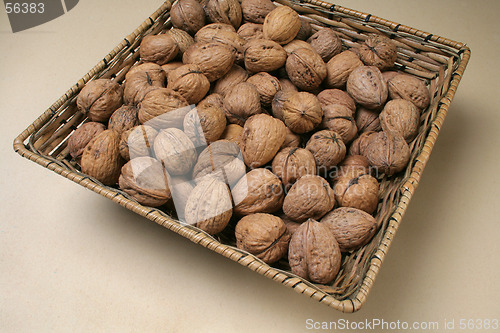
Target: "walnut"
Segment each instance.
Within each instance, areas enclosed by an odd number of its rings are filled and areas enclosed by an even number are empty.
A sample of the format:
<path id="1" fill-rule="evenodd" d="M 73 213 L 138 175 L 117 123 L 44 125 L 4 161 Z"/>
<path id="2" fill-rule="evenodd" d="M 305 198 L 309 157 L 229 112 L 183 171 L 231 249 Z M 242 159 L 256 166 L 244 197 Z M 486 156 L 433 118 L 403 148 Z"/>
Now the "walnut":
<path id="1" fill-rule="evenodd" d="M 207 177 L 195 186 L 188 198 L 185 207 L 185 219 L 188 224 L 194 225 L 209 234 L 213 235 L 223 231 L 229 222 L 232 215 L 232 205 L 230 192 L 226 184 L 212 177 Z"/>
<path id="2" fill-rule="evenodd" d="M 192 36 L 187 32 L 183 30 L 175 28 L 172 28 L 165 33 L 169 35 L 170 35 L 178 46 L 179 47 L 178 58 L 180 57 L 181 58 L 183 54 L 189 47 L 195 43 L 195 42 Z"/>
<path id="3" fill-rule="evenodd" d="M 157 159 L 161 161 L 168 173 L 175 176 L 178 175 L 184 175 L 191 171 L 196 162 L 197 158 L 195 146 L 186 134 L 177 128 L 168 128 L 159 132 L 154 142 L 154 152 Z"/>
<path id="4" fill-rule="evenodd" d="M 120 135 L 117 131 L 107 129 L 101 132 L 92 138 L 90 142 L 86 146 L 82 154 L 81 161 L 81 172 L 94 178 L 105 185 L 115 185 L 118 181 L 121 169 L 125 161 L 121 158 L 119 149 Z"/>
<path id="5" fill-rule="evenodd" d="M 382 128 L 380 123 L 379 114 L 377 111 L 364 108 L 360 106 L 356 112 L 356 123 L 358 130 L 358 132 L 362 133 L 368 131 L 379 132 Z"/>
<path id="6" fill-rule="evenodd" d="M 166 76 L 165 78 L 169 76 L 167 75 L 172 71 L 184 65 L 181 61 L 174 61 L 176 62 L 172 62 L 162 65 L 161 67 L 163 71 L 164 71 Z"/>
<path id="7" fill-rule="evenodd" d="M 224 99 L 224 109 L 227 118 L 230 123 L 235 123 L 241 126 L 243 126 L 246 120 L 251 116 L 262 112 L 259 93 L 256 87 L 249 83 L 243 82 L 234 86 L 226 95 Z"/>
<path id="8" fill-rule="evenodd" d="M 211 42 L 209 43 L 195 43 L 186 50 L 183 55 L 183 63 L 188 64 L 197 64 L 200 68 L 202 73 L 212 82 L 224 76 L 231 68 L 235 59 L 235 55 L 232 49 L 220 43 Z"/>
<path id="9" fill-rule="evenodd" d="M 312 34 L 312 28 L 311 24 L 307 20 L 302 17 L 299 16 L 299 17 L 301 24 L 300 28 L 295 38 L 298 40 L 307 40 Z"/>
<path id="10" fill-rule="evenodd" d="M 92 138 L 106 129 L 105 125 L 101 123 L 95 122 L 87 122 L 82 125 L 75 130 L 70 136 L 68 140 L 67 146 L 70 154 L 75 161 L 80 162 L 81 157 L 86 145 L 92 140 Z"/>
<path id="11" fill-rule="evenodd" d="M 383 71 L 382 74 L 387 84 L 388 82 L 388 81 L 397 75 L 401 74 L 399 73 L 401 72 L 393 71 Z"/>
<path id="12" fill-rule="evenodd" d="M 171 89 L 165 88 L 159 88 L 148 93 L 144 98 L 139 108 L 138 117 L 141 124 L 146 124 L 150 126 L 162 129 L 172 127 L 181 128 L 184 117 L 190 109 L 189 104 L 183 96 Z"/>
<path id="13" fill-rule="evenodd" d="M 285 78 L 281 78 L 280 77 L 279 82 L 280 80 L 281 90 L 286 91 L 298 92 L 298 89 L 289 79 Z"/>
<path id="14" fill-rule="evenodd" d="M 76 103 L 79 110 L 92 121 L 99 122 L 107 122 L 112 113 L 122 105 L 123 101 L 123 88 L 117 83 L 108 79 L 97 79 L 88 82 L 82 89 L 78 95 Z"/>
<path id="15" fill-rule="evenodd" d="M 338 89 L 326 89 L 322 91 L 317 95 L 322 107 L 324 107 L 330 104 L 339 104 L 345 106 L 351 110 L 353 115 L 356 111 L 356 106 L 355 102 L 352 98 L 348 93 L 342 90 Z"/>
<path id="16" fill-rule="evenodd" d="M 380 115 L 380 121 L 382 129 L 387 133 L 391 133 L 395 135 L 401 135 L 407 142 L 411 142 L 415 138 L 418 133 L 420 121 L 420 111 L 412 102 L 402 99 L 395 99 L 395 100 L 388 101 Z"/>
<path id="17" fill-rule="evenodd" d="M 264 19 L 263 26 L 264 37 L 283 45 L 288 43 L 296 37 L 301 27 L 301 21 L 297 12 L 288 6 L 280 6 L 271 11 Z"/>
<path id="18" fill-rule="evenodd" d="M 376 178 L 375 178 L 370 175 L 366 174 L 353 177 L 352 175 L 347 174 L 338 178 L 333 188 L 337 204 L 342 207 L 350 207 L 359 209 L 371 214 L 376 210 L 378 203 L 379 184 Z"/>
<path id="19" fill-rule="evenodd" d="M 254 255 L 266 263 L 270 264 L 277 261 L 286 255 L 290 239 L 290 235 L 284 223 L 279 217 L 268 214 L 258 213 L 243 217 L 237 224 L 235 228 L 236 244 L 237 247 Z"/>
<path id="20" fill-rule="evenodd" d="M 133 158 L 144 156 L 153 156 L 153 144 L 156 137 L 158 133 L 153 127 L 146 125 L 140 125 L 132 128 L 122 133 L 121 135 L 119 147 L 120 151 L 120 155 L 126 160 L 135 159 Z"/>
<path id="21" fill-rule="evenodd" d="M 185 210 L 187 201 L 191 193 L 196 185 L 196 183 L 188 178 L 178 176 L 174 177 L 170 176 L 168 179 L 169 183 L 169 187 L 172 195 L 172 199 L 171 204 L 173 203 L 176 215 L 179 220 L 185 221 Z"/>
<path id="22" fill-rule="evenodd" d="M 285 214 L 282 213 L 278 215 L 281 218 L 285 225 L 289 233 L 293 236 L 293 235 L 300 225 L 304 224 L 302 223 L 293 221 L 288 218 Z"/>
<path id="23" fill-rule="evenodd" d="M 267 14 L 276 8 L 272 1 L 268 0 L 242 0 L 241 5 L 242 13 L 245 20 L 249 22 L 262 24 Z"/>
<path id="24" fill-rule="evenodd" d="M 297 134 L 292 131 L 287 127 L 286 128 L 286 133 L 285 140 L 280 148 L 280 150 L 284 148 L 290 147 L 291 148 L 296 148 L 300 146 L 302 141 L 302 140 L 301 136 Z"/>
<path id="25" fill-rule="evenodd" d="M 250 23 L 246 23 L 242 25 L 241 25 L 237 32 L 240 36 L 248 42 L 249 41 L 253 39 L 263 39 L 263 26 L 262 24 Z"/>
<path id="26" fill-rule="evenodd" d="M 197 182 L 207 176 L 215 177 L 232 187 L 246 174 L 246 168 L 241 156 L 239 146 L 233 142 L 224 140 L 220 140 L 212 143 L 201 152 L 195 165 L 193 170 L 192 177 Z"/>
<path id="27" fill-rule="evenodd" d="M 200 67 L 195 64 L 186 64 L 170 72 L 168 76 L 168 83 L 167 88 L 177 92 L 186 99 L 189 104 L 196 104 L 207 94 L 210 88 L 210 83 L 207 77 L 202 72 Z"/>
<path id="28" fill-rule="evenodd" d="M 281 179 L 285 189 L 289 188 L 299 179 L 306 174 L 315 175 L 316 173 L 316 165 L 314 157 L 310 151 L 303 148 L 284 148 L 277 153 L 272 162 L 272 171 Z"/>
<path id="29" fill-rule="evenodd" d="M 275 95 L 272 102 L 272 112 L 273 116 L 283 121 L 284 121 L 283 106 L 286 100 L 297 91 L 293 91 L 285 90 L 281 89 L 283 90 L 278 91 Z"/>
<path id="30" fill-rule="evenodd" d="M 342 138 L 345 144 L 353 140 L 357 133 L 357 129 L 355 120 L 352 116 L 351 110 L 346 107 L 339 104 L 331 104 L 322 108 L 324 113 L 323 121 L 322 123 L 325 128 L 332 130 L 338 133 Z"/>
<path id="31" fill-rule="evenodd" d="M 248 73 L 241 67 L 237 65 L 233 65 L 232 67 L 223 77 L 216 81 L 214 87 L 212 91 L 214 93 L 218 93 L 224 97 L 229 90 L 238 84 L 246 81 L 248 77 Z"/>
<path id="32" fill-rule="evenodd" d="M 369 109 L 376 109 L 382 107 L 387 99 L 388 93 L 387 85 L 379 69 L 373 66 L 360 66 L 352 71 L 347 82 L 347 91 L 357 103 Z"/>
<path id="33" fill-rule="evenodd" d="M 283 107 L 282 111 L 285 124 L 294 132 L 300 134 L 309 132 L 320 124 L 323 116 L 323 112 L 320 104 L 316 96 L 307 92 L 297 92 L 290 95 L 283 104 Z"/>
<path id="34" fill-rule="evenodd" d="M 243 157 L 246 165 L 252 168 L 256 168 L 266 164 L 272 160 L 280 148 L 284 141 L 286 133 L 286 128 L 283 122 L 266 114 L 258 114 L 248 118 L 244 125 L 244 129 L 241 139 L 241 148 Z"/>
<path id="35" fill-rule="evenodd" d="M 404 170 L 408 163 L 410 158 L 410 148 L 402 136 L 388 134 L 384 132 L 379 132 L 372 135 L 371 134 L 366 151 L 366 156 L 372 166 L 376 168 L 379 172 L 387 174 L 389 176 Z"/>
<path id="36" fill-rule="evenodd" d="M 387 70 L 393 67 L 397 58 L 397 49 L 396 45 L 392 40 L 385 36 L 381 35 L 372 35 L 362 43 L 358 49 L 358 53 L 361 59 L 365 65 L 370 66 L 374 66 L 378 68 L 382 71 Z"/>
<path id="37" fill-rule="evenodd" d="M 226 126 L 226 119 L 224 111 L 220 108 L 214 105 L 206 104 L 199 104 L 196 108 L 192 109 L 185 117 L 183 123 L 184 131 L 192 141 L 196 147 L 205 146 L 219 139 Z"/>
<path id="38" fill-rule="evenodd" d="M 147 93 L 157 88 L 161 88 L 165 87 L 166 76 L 161 66 L 154 63 L 144 63 L 133 67 L 127 72 L 123 86 L 124 88 L 123 98 L 125 103 L 127 104 L 136 106 L 141 103 Z"/>
<path id="39" fill-rule="evenodd" d="M 183 30 L 192 35 L 193 35 L 200 29 L 205 25 L 205 12 L 202 6 L 198 1 L 194 0 L 180 0 L 173 5 L 171 9 L 170 16 L 172 24 L 175 27 Z"/>
<path id="40" fill-rule="evenodd" d="M 224 131 L 220 137 L 221 140 L 226 140 L 234 142 L 237 144 L 240 142 L 242 133 L 243 133 L 243 127 L 239 125 L 235 124 L 227 124 L 227 125 Z"/>
<path id="41" fill-rule="evenodd" d="M 166 173 L 161 163 L 155 159 L 150 157 L 138 157 L 131 160 L 124 165 L 121 170 L 121 174 L 119 178 L 119 188 L 134 198 L 140 204 L 152 207 L 157 207 L 163 205 L 171 198 L 171 194 Z"/>
<path id="42" fill-rule="evenodd" d="M 391 100 L 392 99 L 397 99 L 401 98 L 409 101 L 416 105 L 419 109 L 423 110 L 427 108 L 430 103 L 430 94 L 424 82 L 416 77 L 404 74 L 399 74 L 390 79 L 387 84 Z"/>
<path id="43" fill-rule="evenodd" d="M 139 121 L 137 116 L 138 112 L 137 108 L 133 106 L 126 106 L 124 105 L 115 111 L 111 116 L 108 123 L 108 128 L 115 130 L 121 134 L 123 132 L 131 128 L 139 125 Z"/>
<path id="44" fill-rule="evenodd" d="M 286 69 L 289 79 L 300 89 L 310 91 L 318 88 L 327 75 L 326 65 L 316 51 L 304 48 L 300 48 L 292 52 L 288 57 L 286 61 Z"/>
<path id="45" fill-rule="evenodd" d="M 223 109 L 223 98 L 220 94 L 214 93 L 213 93 L 209 95 L 201 101 L 199 102 L 198 106 L 202 106 L 200 107 L 211 105 L 216 106 L 222 109 Z"/>
<path id="46" fill-rule="evenodd" d="M 286 54 L 289 55 L 293 53 L 295 51 L 301 48 L 305 48 L 310 50 L 316 52 L 309 43 L 305 42 L 307 41 L 299 40 L 295 39 L 283 46 L 284 50 L 288 53 Z"/>
<path id="47" fill-rule="evenodd" d="M 243 59 L 243 54 L 246 42 L 246 40 L 244 39 L 234 31 L 230 31 L 226 29 L 208 29 L 202 28 L 195 36 L 195 41 L 201 43 L 211 43 L 209 42 L 219 43 L 226 46 L 232 50 L 235 55 L 235 60 L 240 63 Z"/>
<path id="48" fill-rule="evenodd" d="M 238 181 L 232 189 L 233 200 L 235 205 L 234 210 L 235 214 L 242 215 L 247 215 L 257 213 L 272 213 L 278 211 L 283 204 L 284 194 L 282 183 L 278 177 L 269 170 L 262 168 L 258 168 L 250 171 Z"/>
<path id="49" fill-rule="evenodd" d="M 257 72 L 268 72 L 273 71 L 281 67 L 286 63 L 287 56 L 286 52 L 281 45 L 271 40 L 261 39 L 253 39 L 247 43 L 244 53 L 244 61 L 246 69 L 250 72 L 256 73 Z"/>
<path id="50" fill-rule="evenodd" d="M 366 174 L 371 174 L 370 164 L 368 160 L 365 156 L 357 155 L 347 155 L 343 162 L 339 166 L 335 171 L 335 173 L 331 173 L 331 177 L 334 181 L 340 177 L 344 176 L 357 177 Z"/>
<path id="51" fill-rule="evenodd" d="M 275 77 L 266 72 L 259 72 L 259 73 L 252 75 L 246 82 L 254 85 L 256 88 L 260 96 L 260 100 L 263 106 L 270 106 L 276 93 L 281 90 L 281 86 L 279 80 Z"/>
<path id="52" fill-rule="evenodd" d="M 329 130 L 322 130 L 313 134 L 307 143 L 306 147 L 312 154 L 315 160 L 320 175 L 329 171 L 339 164 L 344 158 L 346 154 L 346 147 L 340 135 L 333 131 Z"/>
<path id="53" fill-rule="evenodd" d="M 241 6 L 238 0 L 208 0 L 205 6 L 205 10 L 208 16 L 212 22 L 230 24 L 236 29 L 240 26 L 242 19 L 242 11 Z"/>
<path id="54" fill-rule="evenodd" d="M 177 55 L 179 51 L 179 47 L 173 38 L 168 34 L 161 34 L 157 35 L 149 35 L 143 38 L 140 45 L 139 51 L 141 60 L 145 62 L 152 62 L 161 65 L 165 64 L 173 60 Z"/>
<path id="55" fill-rule="evenodd" d="M 300 225 L 294 233 L 291 238 L 288 257 L 290 266 L 293 273 L 305 279 L 315 283 L 327 284 L 333 281 L 339 272 L 341 265 L 341 253 L 340 248 L 332 232 L 323 224 L 311 219 Z"/>
<path id="56" fill-rule="evenodd" d="M 321 28 L 307 40 L 307 41 L 323 59 L 323 61 L 327 62 L 334 56 L 338 54 L 342 51 L 342 41 L 338 35 L 333 29 L 329 28 Z"/>
<path id="57" fill-rule="evenodd" d="M 330 212 L 321 219 L 320 223 L 324 224 L 333 234 L 339 245 L 341 251 L 344 252 L 352 251 L 360 248 L 369 242 L 377 230 L 377 222 L 371 215 L 359 209 L 347 207 L 340 207 Z"/>
<path id="58" fill-rule="evenodd" d="M 374 131 L 365 131 L 357 138 L 352 142 L 350 146 L 349 153 L 352 155 L 361 155 L 365 156 L 366 154 L 366 150 L 370 141 L 370 137 L 371 135 L 377 133 Z"/>
<path id="59" fill-rule="evenodd" d="M 305 175 L 298 179 L 291 188 L 285 197 L 283 204 L 283 212 L 291 219 L 298 222 L 305 221 L 309 218 L 318 219 L 334 208 L 335 202 L 334 193 L 327 181 L 322 177 L 314 175 Z"/>
<path id="60" fill-rule="evenodd" d="M 327 69 L 327 75 L 325 79 L 325 83 L 327 87 L 332 88 L 337 88 L 341 89 L 345 87 L 348 78 L 350 74 L 354 69 L 363 65 L 362 61 L 359 58 L 354 52 L 347 50 L 340 53 L 333 57 L 328 61 L 326 65 Z"/>

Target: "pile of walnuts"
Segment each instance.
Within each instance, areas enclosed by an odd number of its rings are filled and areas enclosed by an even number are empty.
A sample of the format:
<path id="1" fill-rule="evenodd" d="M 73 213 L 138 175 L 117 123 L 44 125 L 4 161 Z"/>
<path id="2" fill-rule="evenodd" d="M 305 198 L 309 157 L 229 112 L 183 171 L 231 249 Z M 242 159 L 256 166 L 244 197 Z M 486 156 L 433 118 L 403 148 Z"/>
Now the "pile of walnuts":
<path id="1" fill-rule="evenodd" d="M 129 70 L 122 84 L 110 79 L 98 79 L 88 82 L 77 97 L 77 107 L 89 120 L 77 128 L 67 141 L 71 156 L 80 166 L 82 172 L 109 186 L 117 186 L 140 204 L 153 207 L 175 207 L 178 218 L 213 235 L 220 233 L 231 223 L 235 223 L 236 246 L 271 264 L 287 256 L 293 273 L 316 283 L 327 284 L 334 280 L 341 266 L 342 253 L 356 250 L 369 242 L 379 226 L 374 218 L 379 202 L 379 184 L 376 176 L 383 174 L 390 176 L 405 170 L 410 158 L 409 144 L 419 133 L 421 112 L 429 106 L 429 92 L 424 82 L 414 77 L 393 70 L 398 48 L 392 40 L 381 35 L 371 35 L 357 47 L 345 48 L 339 35 L 331 28 L 313 29 L 309 22 L 288 6 L 277 6 L 269 0 L 211 0 L 201 4 L 195 0 L 180 0 L 171 9 L 172 28 L 165 33 L 144 37 L 139 49 L 141 61 Z"/>

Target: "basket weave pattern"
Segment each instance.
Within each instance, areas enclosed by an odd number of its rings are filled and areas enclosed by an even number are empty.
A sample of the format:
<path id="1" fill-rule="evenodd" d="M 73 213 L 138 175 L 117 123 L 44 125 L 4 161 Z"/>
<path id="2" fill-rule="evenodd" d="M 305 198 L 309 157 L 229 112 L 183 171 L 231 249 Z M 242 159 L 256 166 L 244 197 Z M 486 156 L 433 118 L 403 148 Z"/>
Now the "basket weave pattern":
<path id="1" fill-rule="evenodd" d="M 341 271 L 331 285 L 319 285 L 308 282 L 292 274 L 285 259 L 271 267 L 250 254 L 235 247 L 233 223 L 223 233 L 215 238 L 192 226 L 179 222 L 170 216 L 169 212 L 142 206 L 118 189 L 106 186 L 80 172 L 69 155 L 66 142 L 73 131 L 88 119 L 76 109 L 76 96 L 88 81 L 99 78 L 111 78 L 121 83 L 129 69 L 140 60 L 138 48 L 144 36 L 160 33 L 170 29 L 169 12 L 173 3 L 167 1 L 140 26 L 128 36 L 14 140 L 14 149 L 20 155 L 41 165 L 193 241 L 314 299 L 343 312 L 357 311 L 364 303 L 417 185 L 429 157 L 470 56 L 470 51 L 466 45 L 374 16 L 321 1 L 305 0 L 299 2 L 280 0 L 276 4 L 291 6 L 316 29 L 327 26 L 332 28 L 340 35 L 345 47 L 349 48 L 365 40 L 369 34 L 378 33 L 392 38 L 398 47 L 397 69 L 426 80 L 431 93 L 431 105 L 423 112 L 419 134 L 410 146 L 412 153 L 410 162 L 404 173 L 390 178 L 380 177 L 379 205 L 375 216 L 381 227 L 370 243 L 358 250 L 343 256 Z"/>

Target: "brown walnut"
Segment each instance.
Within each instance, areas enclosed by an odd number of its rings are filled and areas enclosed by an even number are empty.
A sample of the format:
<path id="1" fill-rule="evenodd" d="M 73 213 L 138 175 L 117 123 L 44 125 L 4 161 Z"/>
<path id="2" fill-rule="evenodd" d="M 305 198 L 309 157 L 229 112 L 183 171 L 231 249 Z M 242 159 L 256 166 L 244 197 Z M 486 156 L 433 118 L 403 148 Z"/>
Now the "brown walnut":
<path id="1" fill-rule="evenodd" d="M 347 91 L 357 103 L 369 109 L 377 109 L 383 106 L 387 99 L 388 93 L 387 85 L 379 69 L 373 66 L 360 66 L 352 71 L 347 81 Z"/>
<path id="2" fill-rule="evenodd" d="M 146 125 L 140 125 L 132 128 L 122 133 L 121 135 L 119 147 L 120 151 L 120 155 L 126 160 L 135 159 L 133 158 L 144 156 L 153 156 L 153 147 L 154 141 L 158 133 L 153 127 Z"/>
<path id="3" fill-rule="evenodd" d="M 281 67 L 285 64 L 287 57 L 286 52 L 281 45 L 271 40 L 261 39 L 252 39 L 251 41 L 247 42 L 244 53 L 244 60 L 245 66 L 248 71 L 253 73 L 262 72 L 271 72 Z"/>
<path id="4" fill-rule="evenodd" d="M 248 79 L 248 73 L 241 67 L 237 65 L 233 65 L 232 67 L 223 77 L 216 81 L 214 87 L 212 91 L 214 93 L 218 93 L 224 97 L 228 91 L 238 84 L 244 82 Z"/>
<path id="5" fill-rule="evenodd" d="M 199 104 L 197 107 L 192 109 L 185 117 L 183 123 L 184 131 L 194 144 L 196 147 L 205 146 L 219 139 L 226 126 L 226 119 L 224 111 L 220 108 L 214 105 L 206 104 Z"/>
<path id="6" fill-rule="evenodd" d="M 166 75 L 162 67 L 154 63 L 144 63 L 133 67 L 127 72 L 123 86 L 124 88 L 123 98 L 125 103 L 127 104 L 136 106 L 140 104 L 148 92 L 157 88 L 161 88 L 165 87 Z"/>
<path id="7" fill-rule="evenodd" d="M 235 56 L 235 60 L 240 63 L 243 59 L 243 54 L 246 42 L 246 40 L 244 39 L 234 31 L 230 31 L 226 29 L 208 29 L 202 28 L 195 36 L 195 41 L 201 43 L 219 43 L 231 49 Z"/>
<path id="8" fill-rule="evenodd" d="M 316 96 L 307 92 L 297 92 L 290 95 L 283 104 L 283 108 L 282 108 L 284 123 L 294 132 L 300 134 L 308 132 L 312 130 L 320 124 L 323 116 L 323 112 L 320 104 Z"/>
<path id="9" fill-rule="evenodd" d="M 287 148 L 288 147 L 292 148 L 296 148 L 300 146 L 302 142 L 302 140 L 301 136 L 297 134 L 292 131 L 287 127 L 286 126 L 286 131 L 285 140 L 280 148 L 281 149 Z"/>
<path id="10" fill-rule="evenodd" d="M 165 33 L 169 35 L 170 35 L 178 46 L 179 47 L 179 51 L 177 57 L 178 58 L 182 58 L 183 53 L 192 45 L 195 43 L 195 42 L 192 36 L 187 32 L 183 30 L 175 28 L 172 28 Z"/>
<path id="11" fill-rule="evenodd" d="M 380 115 L 380 121 L 382 129 L 387 133 L 391 133 L 395 135 L 401 135 L 407 142 L 411 142 L 415 138 L 418 133 L 420 121 L 420 111 L 412 102 L 402 99 L 395 99 L 395 100 L 388 101 Z"/>
<path id="12" fill-rule="evenodd" d="M 148 93 L 144 98 L 139 109 L 138 116 L 140 123 L 161 129 L 170 127 L 181 128 L 184 117 L 190 109 L 189 104 L 185 98 L 177 92 L 167 88 L 159 88 Z"/>
<path id="13" fill-rule="evenodd" d="M 340 135 L 333 131 L 329 130 L 322 130 L 313 134 L 307 143 L 306 147 L 312 154 L 315 160 L 319 173 L 322 174 L 329 171 L 339 164 L 344 158 L 346 154 L 346 147 Z"/>
<path id="14" fill-rule="evenodd" d="M 338 178 L 333 188 L 337 204 L 342 207 L 350 207 L 359 209 L 371 214 L 376 210 L 378 203 L 379 184 L 377 179 L 367 174 L 353 177 L 352 175 L 347 174 Z"/>
<path id="15" fill-rule="evenodd" d="M 286 69 L 288 76 L 292 83 L 300 89 L 310 91 L 318 88 L 325 78 L 327 74 L 326 64 L 323 61 L 317 52 L 306 48 L 301 48 L 292 52 L 288 57 L 286 61 Z"/>
<path id="16" fill-rule="evenodd" d="M 359 107 L 355 114 L 357 128 L 359 133 L 363 133 L 368 131 L 379 132 L 382 128 L 380 123 L 379 114 L 376 110 L 367 109 L 363 107 Z"/>
<path id="17" fill-rule="evenodd" d="M 242 133 L 243 133 L 243 127 L 239 125 L 235 124 L 227 124 L 227 125 L 224 130 L 220 137 L 221 140 L 226 140 L 234 142 L 237 144 L 240 142 Z"/>
<path id="18" fill-rule="evenodd" d="M 195 146 L 186 134 L 177 128 L 168 128 L 159 132 L 154 141 L 154 151 L 156 158 L 162 162 L 168 173 L 175 176 L 184 175 L 190 172 L 196 162 L 197 158 Z"/>
<path id="19" fill-rule="evenodd" d="M 342 42 L 340 38 L 337 33 L 333 30 L 329 28 L 321 28 L 306 41 L 315 49 L 318 54 L 322 57 L 323 61 L 327 62 L 334 56 L 338 54 L 342 51 Z"/>
<path id="20" fill-rule="evenodd" d="M 192 35 L 193 35 L 200 29 L 205 25 L 205 12 L 202 6 L 198 1 L 194 0 L 180 0 L 173 5 L 170 14 L 170 16 L 173 27 L 181 29 Z"/>
<path id="21" fill-rule="evenodd" d="M 242 82 L 234 86 L 226 95 L 224 99 L 224 109 L 227 118 L 230 123 L 234 123 L 243 126 L 246 120 L 251 116 L 262 112 L 259 93 L 256 87 L 252 84 L 246 82 Z"/>
<path id="22" fill-rule="evenodd" d="M 107 122 L 112 113 L 122 105 L 123 101 L 123 88 L 117 83 L 109 79 L 97 79 L 88 82 L 82 89 L 78 95 L 76 103 L 79 110 L 92 121 L 99 122 Z"/>
<path id="23" fill-rule="evenodd" d="M 355 102 L 352 98 L 348 93 L 342 90 L 338 89 L 326 89 L 322 91 L 317 95 L 322 107 L 332 104 L 339 104 L 351 109 L 353 116 L 356 110 L 356 106 Z"/>
<path id="24" fill-rule="evenodd" d="M 331 104 L 322 108 L 324 113 L 324 115 L 322 123 L 323 127 L 336 132 L 340 135 L 345 143 L 347 143 L 353 140 L 357 133 L 356 123 L 352 115 L 351 110 L 344 106 L 339 104 Z"/>
<path id="25" fill-rule="evenodd" d="M 202 72 L 200 67 L 195 64 L 186 64 L 170 72 L 168 76 L 168 81 L 167 88 L 177 92 L 186 99 L 189 104 L 195 104 L 205 97 L 210 88 L 210 83 L 207 77 Z"/>
<path id="26" fill-rule="evenodd" d="M 215 42 L 210 42 L 208 43 L 196 43 L 190 46 L 184 53 L 182 59 L 184 64 L 197 64 L 200 68 L 201 72 L 207 77 L 210 82 L 212 82 L 224 76 L 231 68 L 235 59 L 235 54 L 233 49 L 223 44 Z"/>
<path id="27" fill-rule="evenodd" d="M 270 106 L 276 93 L 281 90 L 281 86 L 279 80 L 275 77 L 266 72 L 260 72 L 255 74 L 248 78 L 247 83 L 253 84 L 256 88 L 260 96 L 260 100 L 263 106 Z"/>
<path id="28" fill-rule="evenodd" d="M 430 103 L 430 94 L 424 82 L 416 77 L 404 74 L 399 74 L 390 79 L 387 84 L 388 85 L 389 93 L 391 99 L 397 99 L 401 98 L 409 101 L 416 105 L 419 109 L 423 110 L 427 108 Z"/>
<path id="29" fill-rule="evenodd" d="M 264 37 L 283 45 L 288 43 L 296 37 L 301 27 L 301 21 L 297 12 L 288 6 L 280 6 L 268 13 L 263 22 L 263 29 Z"/>
<path id="30" fill-rule="evenodd" d="M 242 14 L 244 19 L 249 22 L 262 24 L 267 14 L 277 7 L 269 0 L 242 0 L 241 3 Z"/>
<path id="31" fill-rule="evenodd" d="M 372 35 L 362 43 L 358 49 L 358 53 L 361 59 L 365 65 L 370 66 L 374 66 L 378 68 L 382 71 L 387 70 L 393 67 L 397 58 L 397 49 L 396 45 L 392 40 L 385 36 L 381 35 Z"/>
<path id="32" fill-rule="evenodd" d="M 139 125 L 139 121 L 137 116 L 138 110 L 136 107 L 123 105 L 112 114 L 109 120 L 108 124 L 108 128 L 116 130 L 117 132 L 121 133 L 131 128 Z"/>
<path id="33" fill-rule="evenodd" d="M 389 134 L 384 132 L 378 132 L 378 133 L 371 135 L 366 150 L 366 156 L 372 166 L 376 168 L 379 172 L 384 173 L 390 176 L 405 169 L 410 159 L 410 148 L 402 136 Z"/>
<path id="34" fill-rule="evenodd" d="M 316 165 L 314 157 L 310 151 L 303 148 L 284 148 L 277 153 L 272 162 L 272 171 L 281 179 L 285 189 L 289 188 L 299 179 L 306 174 L 312 175 L 316 175 Z"/>
<path id="35" fill-rule="evenodd" d="M 242 25 L 241 25 L 237 32 L 240 36 L 248 42 L 249 41 L 253 39 L 263 39 L 263 26 L 262 24 L 250 23 L 246 23 Z"/>
<path id="36" fill-rule="evenodd" d="M 376 133 L 375 131 L 365 131 L 351 143 L 349 151 L 350 155 L 360 155 L 365 156 L 366 154 L 366 150 L 370 141 L 370 136 Z"/>
<path id="37" fill-rule="evenodd" d="M 88 122 L 83 124 L 74 131 L 71 135 L 68 140 L 68 148 L 69 152 L 73 159 L 79 163 L 85 147 L 92 139 L 94 137 L 105 130 L 106 128 L 104 124 L 96 122 Z"/>
<path id="38" fill-rule="evenodd" d="M 325 85 L 330 88 L 337 88 L 341 89 L 345 87 L 348 78 L 350 74 L 354 69 L 363 65 L 362 61 L 359 58 L 354 52 L 347 50 L 340 53 L 333 57 L 328 61 L 326 65 L 327 69 L 327 75 L 325 79 Z"/>
<path id="39" fill-rule="evenodd" d="M 143 38 L 140 45 L 139 51 L 141 59 L 145 62 L 151 62 L 155 63 L 159 65 L 163 65 L 173 60 L 177 55 L 179 51 L 179 47 L 173 38 L 168 34 L 160 34 L 158 35 L 149 35 Z"/>
<path id="40" fill-rule="evenodd" d="M 241 6 L 238 0 L 208 0 L 205 6 L 205 10 L 208 16 L 212 22 L 230 24 L 236 29 L 240 26 L 242 19 L 242 11 Z"/>

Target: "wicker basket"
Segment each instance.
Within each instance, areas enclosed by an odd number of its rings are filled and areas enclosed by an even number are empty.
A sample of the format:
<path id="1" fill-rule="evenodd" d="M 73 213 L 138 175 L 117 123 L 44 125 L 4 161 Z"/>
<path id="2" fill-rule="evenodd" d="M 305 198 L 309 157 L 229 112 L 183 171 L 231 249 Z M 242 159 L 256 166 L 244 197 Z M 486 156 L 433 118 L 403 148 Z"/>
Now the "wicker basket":
<path id="1" fill-rule="evenodd" d="M 308 282 L 292 274 L 285 261 L 269 266 L 252 255 L 235 248 L 234 229 L 229 227 L 220 235 L 213 237 L 192 226 L 184 224 L 172 218 L 167 211 L 142 206 L 116 188 L 104 186 L 97 181 L 79 172 L 68 153 L 66 142 L 71 133 L 87 119 L 77 110 L 75 100 L 79 91 L 88 81 L 98 78 L 111 78 L 119 82 L 123 80 L 126 73 L 139 59 L 138 48 L 144 36 L 159 33 L 170 28 L 169 12 L 172 3 L 166 2 L 130 35 L 126 38 L 14 140 L 14 151 L 27 158 L 191 240 L 318 301 L 343 312 L 357 311 L 364 303 L 421 176 L 470 56 L 470 50 L 462 43 L 457 42 L 370 15 L 321 1 L 305 0 L 298 2 L 278 0 L 279 4 L 291 6 L 310 22 L 314 29 L 324 26 L 329 26 L 339 33 L 346 49 L 366 39 L 369 33 L 382 33 L 393 39 L 398 47 L 397 69 L 426 80 L 431 92 L 431 105 L 423 113 L 419 135 L 411 144 L 412 156 L 406 171 L 395 177 L 380 179 L 380 201 L 376 215 L 381 227 L 370 243 L 356 251 L 343 256 L 341 272 L 331 285 L 319 285 Z"/>

